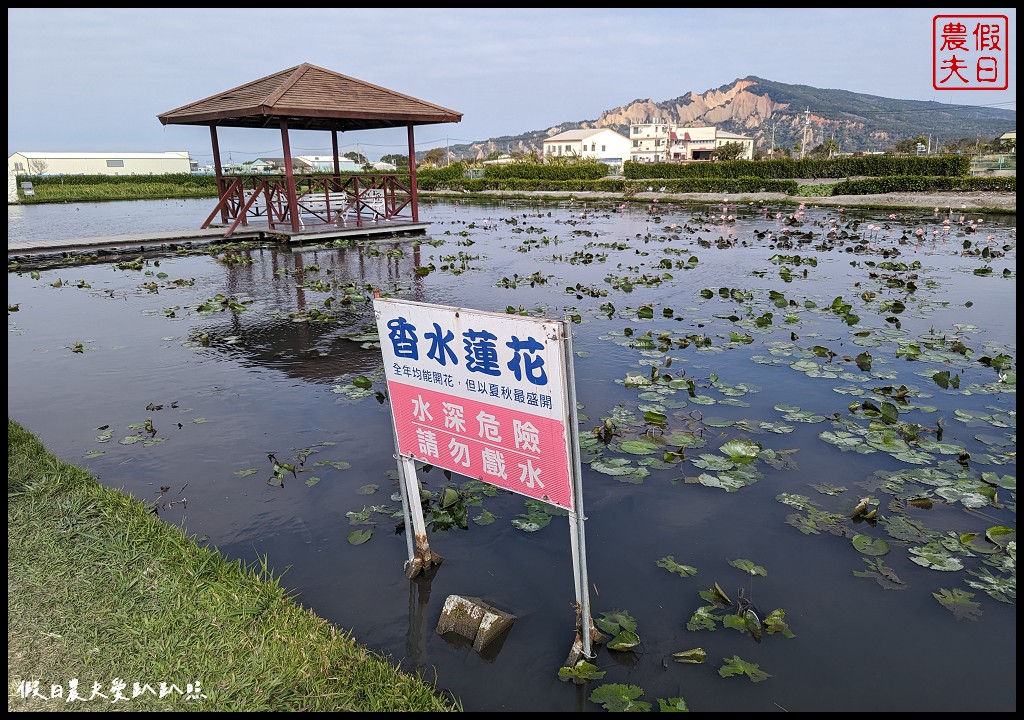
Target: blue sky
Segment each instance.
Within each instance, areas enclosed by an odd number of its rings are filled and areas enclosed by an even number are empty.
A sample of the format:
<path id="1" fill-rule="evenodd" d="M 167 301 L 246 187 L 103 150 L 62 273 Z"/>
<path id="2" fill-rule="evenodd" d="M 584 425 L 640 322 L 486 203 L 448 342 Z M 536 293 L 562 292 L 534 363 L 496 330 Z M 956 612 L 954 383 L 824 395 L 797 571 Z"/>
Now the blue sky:
<path id="1" fill-rule="evenodd" d="M 156 115 L 261 77 L 306 62 L 462 112 L 463 122 L 416 128 L 416 150 L 459 144 L 597 118 L 601 112 L 639 99 L 670 100 L 692 91 L 702 93 L 751 74 L 779 82 L 898 98 L 1016 109 L 1016 13 L 1014 8 L 862 9 L 709 9 L 617 10 L 556 8 L 544 9 L 295 9 L 8 8 L 8 154 L 19 151 L 56 152 L 146 152 L 186 150 L 203 165 L 213 161 L 208 129 L 161 125 Z M 1008 90 L 934 90 L 932 29 L 934 15 L 1005 15 L 1008 19 Z M 235 162 L 282 154 L 277 131 L 225 130 L 218 132 L 223 159 Z M 356 149 L 371 159 L 407 150 L 404 129 L 339 134 L 342 153 Z M 297 133 L 290 138 L 294 154 L 331 154 L 329 133 Z"/>

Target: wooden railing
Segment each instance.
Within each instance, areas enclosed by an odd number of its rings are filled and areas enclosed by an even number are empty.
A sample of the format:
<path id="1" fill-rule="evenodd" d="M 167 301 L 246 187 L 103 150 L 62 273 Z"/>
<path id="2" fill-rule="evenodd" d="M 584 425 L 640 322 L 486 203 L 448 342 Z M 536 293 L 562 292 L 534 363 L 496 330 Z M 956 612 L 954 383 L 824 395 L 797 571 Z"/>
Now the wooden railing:
<path id="1" fill-rule="evenodd" d="M 369 222 L 412 221 L 416 220 L 411 189 L 395 175 L 368 175 L 334 176 L 315 175 L 295 176 L 295 203 L 290 202 L 286 178 L 282 176 L 253 175 L 225 176 L 221 178 L 219 192 L 220 200 L 201 227 L 206 229 L 220 216 L 220 221 L 228 227 L 224 237 L 229 237 L 241 226 L 247 228 L 251 219 L 262 219 L 271 231 L 311 230 L 350 227 L 358 228 Z"/>

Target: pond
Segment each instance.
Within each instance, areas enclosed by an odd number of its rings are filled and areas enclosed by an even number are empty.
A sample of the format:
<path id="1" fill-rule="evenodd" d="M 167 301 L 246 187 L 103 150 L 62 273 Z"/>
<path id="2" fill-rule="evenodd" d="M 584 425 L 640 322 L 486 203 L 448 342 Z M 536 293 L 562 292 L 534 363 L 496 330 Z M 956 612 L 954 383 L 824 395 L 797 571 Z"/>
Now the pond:
<path id="1" fill-rule="evenodd" d="M 220 245 L 186 253 L 14 267 L 8 273 L 8 412 L 62 458 L 152 505 L 161 517 L 232 559 L 267 561 L 300 603 L 457 697 L 468 711 L 589 711 L 687 708 L 694 711 L 1015 711 L 1016 216 L 741 204 L 635 204 L 569 201 L 427 201 L 420 208 L 429 233 L 359 246 Z M 570 321 L 592 615 L 610 642 L 597 646 L 586 681 L 559 677 L 575 636 L 573 560 L 566 512 L 437 468 L 421 468 L 430 546 L 445 562 L 411 581 L 402 574 L 407 553 L 390 408 L 371 298 L 375 290 L 390 298 Z M 9 208 L 9 238 L 196 228 L 208 212 L 209 200 Z M 434 630 L 449 595 L 472 596 L 517 618 L 507 636 L 484 652 Z"/>

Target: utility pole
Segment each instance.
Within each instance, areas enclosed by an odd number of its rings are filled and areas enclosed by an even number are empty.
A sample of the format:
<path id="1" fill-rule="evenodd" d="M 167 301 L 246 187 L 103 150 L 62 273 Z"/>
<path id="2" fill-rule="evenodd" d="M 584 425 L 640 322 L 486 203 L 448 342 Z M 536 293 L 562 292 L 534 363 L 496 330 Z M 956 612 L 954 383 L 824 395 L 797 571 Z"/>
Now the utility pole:
<path id="1" fill-rule="evenodd" d="M 810 127 L 809 126 L 809 106 L 805 111 L 805 120 L 802 134 L 801 147 L 801 158 L 805 157 L 807 137 Z"/>

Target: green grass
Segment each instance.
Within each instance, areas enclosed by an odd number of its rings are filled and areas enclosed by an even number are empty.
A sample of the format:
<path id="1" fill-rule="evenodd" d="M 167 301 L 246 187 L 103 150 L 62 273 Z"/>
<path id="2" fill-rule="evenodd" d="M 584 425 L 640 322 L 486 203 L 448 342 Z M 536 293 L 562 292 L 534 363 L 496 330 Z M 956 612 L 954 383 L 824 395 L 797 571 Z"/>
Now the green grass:
<path id="1" fill-rule="evenodd" d="M 196 543 L 179 529 L 152 515 L 144 504 L 118 491 L 103 487 L 87 471 L 56 459 L 26 428 L 8 419 L 9 711 L 84 710 L 171 711 L 461 711 L 461 705 L 418 676 L 405 673 L 387 658 L 363 648 L 347 633 L 298 605 L 262 565 L 246 567 Z M 159 682 L 173 683 L 186 692 L 188 683 L 199 683 L 203 698 L 186 699 L 184 694 L 132 696 L 134 682 L 151 685 L 159 694 Z M 78 693 L 89 698 L 94 683 L 111 699 L 113 682 L 125 680 L 124 700 L 66 701 L 71 679 L 79 680 Z M 65 700 L 22 698 L 23 681 L 39 681 L 40 693 L 49 698 L 51 685 L 62 685 Z"/>

